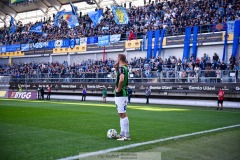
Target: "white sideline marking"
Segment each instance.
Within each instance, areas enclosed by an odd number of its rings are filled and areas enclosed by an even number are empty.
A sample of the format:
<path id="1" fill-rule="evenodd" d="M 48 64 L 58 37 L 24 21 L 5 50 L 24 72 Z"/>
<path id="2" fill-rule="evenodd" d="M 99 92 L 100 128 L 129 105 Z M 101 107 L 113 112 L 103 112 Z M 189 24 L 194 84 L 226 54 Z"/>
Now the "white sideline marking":
<path id="1" fill-rule="evenodd" d="M 145 142 L 137 143 L 129 145 L 127 145 L 119 147 L 113 148 L 91 152 L 74 156 L 72 156 L 64 158 L 58 159 L 61 160 L 72 160 L 84 158 L 92 156 L 100 155 L 101 154 L 105 154 L 110 152 L 117 151 L 125 149 L 132 148 L 140 146 L 152 144 L 161 142 L 170 140 L 182 138 L 197 135 L 207 133 L 214 132 L 226 129 L 240 127 L 240 124 L 235 125 L 219 128 L 203 131 L 197 132 L 176 136 L 165 138 L 149 141 Z"/>

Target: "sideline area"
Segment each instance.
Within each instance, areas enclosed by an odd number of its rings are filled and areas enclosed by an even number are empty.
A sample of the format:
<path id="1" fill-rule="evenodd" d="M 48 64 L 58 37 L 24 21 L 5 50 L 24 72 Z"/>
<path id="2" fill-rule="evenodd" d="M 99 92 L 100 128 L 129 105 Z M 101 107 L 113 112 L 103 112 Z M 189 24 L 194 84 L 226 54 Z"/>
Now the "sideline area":
<path id="1" fill-rule="evenodd" d="M 198 106 L 213 107 L 217 107 L 217 100 L 201 100 L 191 99 L 193 100 L 187 99 L 162 99 L 150 98 L 149 101 L 150 104 L 162 104 L 175 105 L 194 106 Z M 82 96 L 81 95 L 77 96 L 59 95 L 53 95 L 52 94 L 51 99 L 60 100 L 77 100 L 81 101 Z M 230 108 L 240 108 L 240 102 L 225 101 L 224 100 L 223 107 Z M 87 96 L 86 99 L 88 101 L 102 101 L 102 97 L 98 96 Z M 144 98 L 131 98 L 131 102 L 134 103 L 146 103 L 146 99 Z M 107 101 L 113 102 L 114 101 L 114 97 L 107 97 Z"/>

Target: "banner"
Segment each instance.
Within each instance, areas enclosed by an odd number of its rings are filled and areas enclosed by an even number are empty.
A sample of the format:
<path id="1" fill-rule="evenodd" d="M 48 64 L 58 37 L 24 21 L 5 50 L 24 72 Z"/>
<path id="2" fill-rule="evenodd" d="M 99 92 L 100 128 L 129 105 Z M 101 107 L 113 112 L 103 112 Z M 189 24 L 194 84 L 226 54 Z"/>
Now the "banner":
<path id="1" fill-rule="evenodd" d="M 226 23 L 219 23 L 217 24 L 213 24 L 212 28 L 213 32 L 224 31 L 226 30 Z"/>
<path id="2" fill-rule="evenodd" d="M 85 38 L 80 38 L 80 45 L 86 45 L 87 43 L 87 37 L 83 37 Z"/>
<path id="3" fill-rule="evenodd" d="M 17 51 L 13 52 L 6 52 L 1 54 L 1 57 L 10 57 L 15 56 L 13 57 L 21 56 L 25 56 L 23 55 L 25 54 L 20 51 Z"/>
<path id="4" fill-rule="evenodd" d="M 189 45 L 190 45 L 191 29 L 191 27 L 187 27 L 186 26 L 185 31 L 184 46 L 182 60 L 185 58 L 189 59 L 187 58 L 189 58 L 189 53 L 190 49 Z"/>
<path id="5" fill-rule="evenodd" d="M 193 29 L 193 41 L 192 52 L 195 59 L 197 58 L 197 44 L 198 30 L 198 26 L 194 26 Z"/>
<path id="6" fill-rule="evenodd" d="M 158 49 L 159 47 L 159 42 L 160 30 L 155 30 L 154 33 L 155 37 L 154 42 L 154 58 L 156 58 Z"/>
<path id="7" fill-rule="evenodd" d="M 94 25 L 95 28 L 97 24 L 100 23 L 100 22 L 103 18 L 102 13 L 103 15 L 103 11 L 101 8 L 100 10 L 89 12 L 88 11 L 88 15 L 92 21 Z"/>
<path id="8" fill-rule="evenodd" d="M 127 85 L 135 91 L 139 93 L 140 92 L 145 93 L 146 88 L 151 88 L 152 92 L 158 93 L 162 91 L 166 91 L 170 93 L 212 93 L 216 95 L 219 90 L 220 86 L 224 91 L 226 93 L 239 93 L 240 89 L 240 87 L 239 83 L 224 83 L 226 84 L 220 83 L 149 83 L 140 82 L 136 83 L 131 83 L 131 82 Z M 28 89 L 37 90 L 38 88 L 43 86 L 44 88 L 48 85 L 52 86 L 52 90 L 56 90 L 64 92 L 64 90 L 72 90 L 70 91 L 76 90 L 81 91 L 84 86 L 88 89 L 93 90 L 95 94 L 96 93 L 95 91 L 103 90 L 101 88 L 105 87 L 113 91 L 115 87 L 115 83 L 109 83 L 105 82 L 101 83 L 88 82 L 64 83 L 59 82 L 55 83 L 54 82 L 44 83 L 45 82 L 41 83 L 33 82 L 35 83 L 27 83 Z M 17 89 L 18 87 L 18 83 L 10 82 L 10 89 Z"/>
<path id="9" fill-rule="evenodd" d="M 223 55 L 222 60 L 224 63 L 225 59 L 227 47 L 228 35 L 228 28 L 226 28 L 225 34 L 224 37 L 224 42 Z M 227 27 L 229 26 L 225 26 Z"/>
<path id="10" fill-rule="evenodd" d="M 109 44 L 109 35 L 104 36 L 98 37 L 98 46 L 108 46 Z"/>
<path id="11" fill-rule="evenodd" d="M 34 48 L 38 49 L 47 48 L 48 46 L 48 42 L 39 42 L 34 44 Z"/>
<path id="12" fill-rule="evenodd" d="M 37 98 L 37 92 L 18 92 L 8 91 L 8 98 L 19 99 L 27 99 L 36 100 Z"/>
<path id="13" fill-rule="evenodd" d="M 6 95 L 7 91 L 0 91 L 0 98 L 8 98 L 6 97 L 7 93 Z"/>
<path id="14" fill-rule="evenodd" d="M 115 35 L 110 35 L 110 43 L 116 43 L 120 41 L 121 35 L 122 34 L 117 34 Z"/>
<path id="15" fill-rule="evenodd" d="M 227 27 L 226 25 L 227 29 L 226 30 L 228 33 L 229 34 L 234 32 L 234 29 L 235 21 L 228 21 L 227 23 Z"/>
<path id="16" fill-rule="evenodd" d="M 96 36 L 94 37 L 88 37 L 87 40 L 87 44 L 93 44 L 98 43 L 98 37 Z"/>
<path id="17" fill-rule="evenodd" d="M 42 34 L 42 31 L 43 23 L 39 23 L 37 24 L 33 26 L 32 25 L 29 31 L 30 32 L 39 33 L 37 34 Z"/>
<path id="18" fill-rule="evenodd" d="M 141 45 L 141 40 L 133 40 L 129 41 L 125 41 L 125 48 L 127 49 L 131 48 L 140 49 Z"/>
<path id="19" fill-rule="evenodd" d="M 21 44 L 21 51 L 29 51 L 29 48 L 30 44 Z"/>
<path id="20" fill-rule="evenodd" d="M 48 46 L 47 47 L 48 49 L 55 48 L 55 40 L 50 40 L 52 41 L 48 41 Z"/>
<path id="21" fill-rule="evenodd" d="M 68 48 L 70 46 L 69 41 L 70 43 L 69 39 L 63 39 L 62 42 L 61 48 Z"/>
<path id="22" fill-rule="evenodd" d="M 57 48 L 53 49 L 53 53 L 56 54 L 74 52 L 85 52 L 87 48 L 86 45 L 77 45 L 73 48 Z"/>
<path id="23" fill-rule="evenodd" d="M 56 40 L 55 43 L 55 48 L 61 48 L 62 44 L 62 40 Z"/>
<path id="24" fill-rule="evenodd" d="M 75 39 L 70 39 L 69 46 L 70 48 L 74 48 L 75 44 Z"/>
<path id="25" fill-rule="evenodd" d="M 6 51 L 6 46 L 1 46 L 1 53 L 5 53 Z"/>
<path id="26" fill-rule="evenodd" d="M 240 30 L 240 20 L 236 20 L 234 26 L 234 37 L 233 41 L 232 54 L 235 58 L 237 58 L 236 55 L 237 57 L 238 49 L 239 42 Z"/>
<path id="27" fill-rule="evenodd" d="M 147 59 L 148 61 L 151 57 L 152 59 L 152 39 L 153 31 L 149 30 L 147 34 L 148 43 L 147 46 Z"/>
<path id="28" fill-rule="evenodd" d="M 80 38 L 76 38 L 75 41 L 75 45 L 80 45 Z"/>
<path id="29" fill-rule="evenodd" d="M 165 38 L 164 40 L 165 34 L 165 29 L 162 29 L 161 32 L 160 44 L 159 51 L 157 56 L 160 56 L 163 44 L 164 45 L 166 45 Z"/>
<path id="30" fill-rule="evenodd" d="M 20 44 L 15 44 L 11 45 L 7 45 L 6 48 L 6 52 L 12 52 L 20 50 L 21 48 Z"/>
<path id="31" fill-rule="evenodd" d="M 128 24 L 129 19 L 128 16 L 126 8 L 118 6 L 111 6 L 112 12 L 114 16 L 114 20 L 116 24 Z"/>

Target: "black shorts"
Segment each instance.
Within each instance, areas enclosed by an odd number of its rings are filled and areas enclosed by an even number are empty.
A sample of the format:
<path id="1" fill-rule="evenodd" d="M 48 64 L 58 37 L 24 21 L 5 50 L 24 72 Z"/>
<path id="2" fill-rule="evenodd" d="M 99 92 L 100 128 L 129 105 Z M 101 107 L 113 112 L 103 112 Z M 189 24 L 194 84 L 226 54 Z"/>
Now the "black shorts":
<path id="1" fill-rule="evenodd" d="M 223 104 L 223 100 L 218 100 L 218 103 Z"/>

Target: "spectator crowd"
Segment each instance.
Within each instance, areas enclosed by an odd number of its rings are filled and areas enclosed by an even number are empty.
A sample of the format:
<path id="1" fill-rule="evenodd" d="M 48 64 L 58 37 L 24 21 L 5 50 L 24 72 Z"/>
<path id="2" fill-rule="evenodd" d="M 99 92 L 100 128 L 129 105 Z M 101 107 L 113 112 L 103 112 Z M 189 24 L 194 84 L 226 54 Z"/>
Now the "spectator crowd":
<path id="1" fill-rule="evenodd" d="M 40 34 L 29 32 L 30 27 L 40 22 L 31 22 L 24 24 L 20 21 L 17 22 L 16 27 L 17 29 L 15 33 L 9 33 L 9 28 L 5 26 L 0 29 L 0 45 L 34 43 L 67 38 L 87 37 L 111 34 L 121 34 L 122 38 L 126 38 L 131 33 L 135 33 L 138 37 L 146 34 L 147 30 L 155 30 L 164 28 L 167 30 L 167 34 L 182 34 L 185 27 L 197 25 L 202 26 L 203 31 L 212 31 L 212 27 L 211 25 L 228 21 L 239 19 L 240 15 L 240 5 L 239 1 L 233 0 L 225 0 L 227 1 L 219 0 L 169 0 L 161 1 L 155 0 L 157 1 L 138 7 L 132 6 L 128 9 L 129 23 L 126 25 L 117 25 L 114 21 L 113 15 L 109 7 L 104 8 L 104 18 L 95 28 L 88 15 L 79 14 L 78 19 L 80 25 L 73 29 L 69 29 L 65 21 L 62 22 L 59 28 L 54 26 L 53 23 L 55 16 L 54 14 L 52 19 L 50 16 L 48 19 L 44 18 L 40 21 L 43 22 L 43 34 Z M 102 28 L 109 28 L 106 30 Z"/>
<path id="2" fill-rule="evenodd" d="M 128 61 L 130 73 L 128 77 L 138 79 L 147 78 L 174 78 L 179 77 L 183 78 L 192 77 L 198 78 L 199 77 L 216 77 L 220 79 L 222 71 L 227 73 L 230 71 L 236 72 L 240 71 L 240 57 L 236 60 L 234 56 L 230 57 L 228 64 L 221 62 L 217 53 L 214 53 L 213 57 L 209 57 L 205 52 L 200 59 L 192 56 L 188 59 L 184 58 L 184 60 L 178 59 L 174 56 L 168 56 L 170 57 L 165 59 L 159 58 L 154 58 L 149 61 L 146 60 L 146 58 L 133 58 Z M 70 79 L 89 79 L 98 78 L 103 80 L 103 78 L 114 78 L 115 74 L 114 70 L 114 64 L 117 62 L 112 59 L 108 59 L 104 61 L 100 60 L 96 60 L 88 59 L 89 60 L 84 60 L 78 64 L 74 63 L 69 65 L 65 60 L 63 63 L 55 62 L 45 62 L 39 63 L 33 62 L 29 63 L 9 64 L 0 64 L 0 75 L 10 75 L 16 78 L 26 78 L 33 79 L 44 78 L 49 79 L 47 78 L 57 79 L 62 78 L 66 82 L 70 82 Z M 181 74 L 176 77 L 176 73 Z M 203 74 L 200 72 L 203 71 Z"/>

